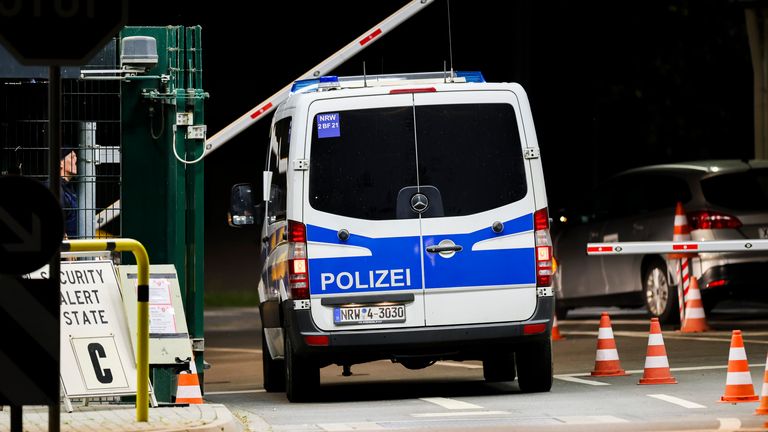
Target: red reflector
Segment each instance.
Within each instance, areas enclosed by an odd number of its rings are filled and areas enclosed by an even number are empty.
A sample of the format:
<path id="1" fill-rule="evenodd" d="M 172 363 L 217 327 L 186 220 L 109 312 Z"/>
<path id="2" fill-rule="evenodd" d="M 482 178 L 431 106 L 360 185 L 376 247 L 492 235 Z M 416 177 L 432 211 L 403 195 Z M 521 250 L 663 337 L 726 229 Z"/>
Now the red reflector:
<path id="1" fill-rule="evenodd" d="M 723 279 L 721 280 L 716 280 L 709 283 L 707 285 L 708 288 L 716 287 L 725 285 L 729 282 L 728 281 Z"/>
<path id="2" fill-rule="evenodd" d="M 417 93 L 436 92 L 436 89 L 432 87 L 428 87 L 430 88 L 414 88 L 400 89 L 396 89 L 390 90 L 389 94 L 400 94 L 413 93 Z"/>
<path id="3" fill-rule="evenodd" d="M 268 110 L 272 107 L 272 103 L 270 102 L 269 102 L 258 110 L 251 114 L 250 117 L 253 119 L 255 119 Z"/>
<path id="4" fill-rule="evenodd" d="M 544 230 L 549 228 L 549 221 L 547 209 L 546 207 L 536 211 L 534 214 L 534 230 L 538 231 L 539 230 Z"/>
<path id="5" fill-rule="evenodd" d="M 694 244 L 673 244 L 673 250 L 696 250 L 698 249 L 698 245 Z"/>
<path id="6" fill-rule="evenodd" d="M 329 346 L 329 336 L 325 335 L 305 335 L 304 340 L 307 345 L 316 346 Z"/>
<path id="7" fill-rule="evenodd" d="M 541 323 L 543 324 L 534 324 L 524 325 L 524 335 L 540 334 L 541 333 L 545 332 L 547 328 L 547 324 Z"/>
<path id="8" fill-rule="evenodd" d="M 589 247 L 587 248 L 587 252 L 612 252 L 612 247 L 608 246 L 596 246 L 594 247 Z"/>
<path id="9" fill-rule="evenodd" d="M 376 30 L 359 41 L 359 43 L 362 47 L 368 43 L 378 36 L 382 34 L 382 30 L 378 27 Z"/>

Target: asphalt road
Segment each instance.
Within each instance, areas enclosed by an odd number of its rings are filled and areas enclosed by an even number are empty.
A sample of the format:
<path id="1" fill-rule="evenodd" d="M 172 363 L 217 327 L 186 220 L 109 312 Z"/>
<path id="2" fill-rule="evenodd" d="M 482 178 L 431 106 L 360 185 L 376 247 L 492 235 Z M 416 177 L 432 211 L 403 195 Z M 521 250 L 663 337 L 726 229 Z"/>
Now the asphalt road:
<path id="1" fill-rule="evenodd" d="M 669 362 L 678 384 L 642 386 L 636 384 L 643 373 L 648 339 L 649 322 L 642 311 L 609 310 L 621 364 L 631 374 L 623 377 L 592 377 L 588 374 L 594 367 L 597 334 L 601 309 L 579 309 L 559 324 L 566 339 L 554 343 L 555 380 L 551 393 L 521 394 L 516 383 L 487 384 L 483 380 L 480 362 L 440 362 L 426 369 L 413 371 L 387 361 L 352 366 L 353 376 L 343 378 L 340 367 L 330 366 L 321 370 L 321 397 L 316 403 L 290 404 L 282 393 L 265 393 L 262 388 L 258 309 L 211 309 L 206 312 L 206 359 L 213 367 L 205 373 L 206 400 L 225 404 L 253 430 L 295 431 L 362 430 L 420 430 L 424 429 L 618 431 L 660 430 L 767 430 L 768 416 L 753 416 L 757 403 L 725 404 L 718 401 L 724 392 L 732 329 L 742 329 L 754 387 L 757 394 L 761 391 L 768 344 L 768 308 L 760 305 L 731 304 L 715 309 L 708 320 L 713 330 L 702 334 L 684 334 L 664 328 L 664 339 Z"/>

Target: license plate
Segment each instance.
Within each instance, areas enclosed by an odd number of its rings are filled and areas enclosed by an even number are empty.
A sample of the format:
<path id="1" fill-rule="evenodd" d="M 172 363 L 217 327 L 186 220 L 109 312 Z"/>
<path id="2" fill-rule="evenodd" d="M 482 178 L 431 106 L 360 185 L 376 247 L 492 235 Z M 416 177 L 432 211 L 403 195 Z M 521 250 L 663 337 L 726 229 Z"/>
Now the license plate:
<path id="1" fill-rule="evenodd" d="M 386 306 L 345 307 L 334 308 L 334 324 L 339 325 L 367 324 L 396 323 L 405 322 L 405 305 L 388 305 Z"/>

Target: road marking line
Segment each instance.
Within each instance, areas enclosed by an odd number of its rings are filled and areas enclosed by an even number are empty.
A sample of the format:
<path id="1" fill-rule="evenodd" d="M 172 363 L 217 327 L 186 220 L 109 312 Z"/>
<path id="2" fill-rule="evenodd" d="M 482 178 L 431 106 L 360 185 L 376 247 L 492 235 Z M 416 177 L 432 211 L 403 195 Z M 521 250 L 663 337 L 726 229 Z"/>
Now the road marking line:
<path id="1" fill-rule="evenodd" d="M 718 418 L 717 420 L 720 422 L 719 431 L 736 431 L 740 429 L 742 425 L 740 420 L 737 418 Z"/>
<path id="2" fill-rule="evenodd" d="M 670 339 L 678 340 L 709 341 L 720 342 L 731 342 L 731 339 L 727 337 L 720 338 L 716 337 L 694 336 L 685 336 L 675 333 L 669 332 L 664 334 L 664 340 L 672 340 Z M 614 336 L 632 337 L 643 338 L 648 338 L 648 332 L 620 331 L 613 331 Z M 597 336 L 599 332 L 591 331 L 560 331 L 564 335 L 574 335 Z M 768 340 L 744 339 L 745 343 L 768 345 Z"/>
<path id="3" fill-rule="evenodd" d="M 253 390 L 245 390 L 223 391 L 206 391 L 205 394 L 206 396 L 211 395 L 215 395 L 238 394 L 261 393 L 263 393 L 267 391 L 264 389 L 255 389 Z"/>
<path id="4" fill-rule="evenodd" d="M 205 350 L 207 352 L 238 353 L 259 354 L 263 353 L 261 349 L 257 349 L 235 348 L 222 348 L 206 347 Z"/>
<path id="5" fill-rule="evenodd" d="M 452 410 L 477 409 L 483 409 L 483 407 L 473 404 L 453 399 L 447 398 L 437 397 L 432 398 L 420 398 L 420 400 L 438 405 L 444 408 Z"/>
<path id="6" fill-rule="evenodd" d="M 411 416 L 420 418 L 439 417 L 449 417 L 472 416 L 499 415 L 507 415 L 511 413 L 504 411 L 470 411 L 468 412 L 452 412 L 430 413 L 423 413 L 411 414 Z"/>
<path id="7" fill-rule="evenodd" d="M 436 365 L 452 367 L 457 367 L 471 369 L 482 369 L 482 365 L 466 363 L 459 362 L 445 361 L 437 361 Z"/>
<path id="8" fill-rule="evenodd" d="M 629 421 L 624 419 L 613 416 L 607 415 L 600 415 L 596 416 L 559 416 L 554 418 L 566 424 L 595 424 L 618 423 L 628 423 Z"/>
<path id="9" fill-rule="evenodd" d="M 687 408 L 692 409 L 702 409 L 707 407 L 697 403 L 686 400 L 676 397 L 664 394 L 648 394 L 647 396 Z"/>
<path id="10" fill-rule="evenodd" d="M 713 370 L 722 369 L 726 369 L 729 367 L 726 365 L 719 365 L 717 366 L 707 366 L 685 367 L 670 368 L 671 372 L 688 371 Z M 572 377 L 588 377 L 592 374 L 588 372 L 586 373 L 577 373 L 561 374 L 555 375 L 555 378 Z M 626 372 L 629 374 L 635 374 L 644 373 L 644 370 L 627 370 Z M 751 364 L 747 365 L 751 368 L 754 367 L 765 367 L 765 363 L 759 363 L 757 364 Z"/>
<path id="11" fill-rule="evenodd" d="M 578 378 L 570 376 L 562 375 L 554 375 L 554 378 L 564 381 L 590 385 L 597 386 L 606 386 L 611 384 L 607 383 L 596 381 L 585 380 Z"/>
<path id="12" fill-rule="evenodd" d="M 320 423 L 316 425 L 325 431 L 345 431 L 368 430 L 384 430 L 385 428 L 377 423 L 371 422 L 354 422 L 350 423 Z"/>

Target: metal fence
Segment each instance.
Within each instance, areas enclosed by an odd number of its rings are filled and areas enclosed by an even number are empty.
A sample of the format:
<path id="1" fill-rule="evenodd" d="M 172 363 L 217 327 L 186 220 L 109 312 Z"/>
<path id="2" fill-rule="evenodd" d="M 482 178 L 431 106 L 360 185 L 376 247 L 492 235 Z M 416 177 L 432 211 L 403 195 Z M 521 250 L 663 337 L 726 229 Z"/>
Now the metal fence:
<path id="1" fill-rule="evenodd" d="M 120 211 L 120 121 L 120 81 L 86 81 L 75 78 L 64 78 L 62 82 L 62 157 L 71 151 L 77 155 L 76 174 L 67 181 L 63 176 L 62 183 L 74 193 L 76 200 L 61 200 L 65 215 L 77 221 L 71 223 L 68 238 L 88 238 L 120 235 L 119 215 Z M 0 78 L 0 175 L 23 175 L 47 183 L 49 175 L 48 168 L 48 79 L 27 78 Z"/>

